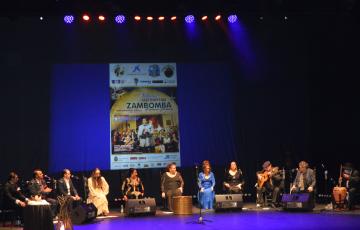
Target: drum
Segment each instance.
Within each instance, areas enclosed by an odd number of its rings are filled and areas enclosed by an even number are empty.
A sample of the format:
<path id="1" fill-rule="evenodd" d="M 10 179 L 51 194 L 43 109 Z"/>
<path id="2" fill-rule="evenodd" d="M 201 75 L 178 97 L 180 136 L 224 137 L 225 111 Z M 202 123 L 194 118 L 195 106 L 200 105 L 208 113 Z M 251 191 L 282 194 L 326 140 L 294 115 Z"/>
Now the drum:
<path id="1" fill-rule="evenodd" d="M 179 215 L 191 215 L 192 213 L 192 197 L 190 196 L 176 196 L 174 197 L 173 198 L 173 206 L 174 214 Z"/>
<path id="2" fill-rule="evenodd" d="M 333 194 L 334 200 L 336 204 L 344 204 L 345 202 L 345 201 L 347 194 L 347 189 L 344 187 L 337 187 L 337 186 L 333 188 Z"/>

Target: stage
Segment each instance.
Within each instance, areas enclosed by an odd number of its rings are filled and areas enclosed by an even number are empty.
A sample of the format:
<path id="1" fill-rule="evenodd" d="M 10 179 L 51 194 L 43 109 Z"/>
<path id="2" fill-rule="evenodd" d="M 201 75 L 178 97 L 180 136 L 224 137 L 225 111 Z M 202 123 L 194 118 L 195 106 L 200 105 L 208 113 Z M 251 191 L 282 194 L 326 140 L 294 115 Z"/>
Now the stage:
<path id="1" fill-rule="evenodd" d="M 263 229 L 265 228 L 269 230 L 274 229 L 345 229 L 349 230 L 354 229 L 360 229 L 360 210 L 348 212 L 324 211 L 324 205 L 317 205 L 313 212 L 286 212 L 279 209 L 267 209 L 255 208 L 255 204 L 244 204 L 244 211 L 214 213 L 216 212 L 205 212 L 203 216 L 206 221 L 202 224 L 198 224 L 198 209 L 194 208 L 194 215 L 180 216 L 168 214 L 158 210 L 155 216 L 129 217 L 125 217 L 117 210 L 112 210 L 109 216 L 105 217 L 99 217 L 91 223 L 73 226 L 75 230 L 97 230 L 128 229 L 139 229 L 143 230 L 148 229 L 164 230 L 201 229 Z M 0 228 L 1 229 L 22 229 L 20 228 Z"/>

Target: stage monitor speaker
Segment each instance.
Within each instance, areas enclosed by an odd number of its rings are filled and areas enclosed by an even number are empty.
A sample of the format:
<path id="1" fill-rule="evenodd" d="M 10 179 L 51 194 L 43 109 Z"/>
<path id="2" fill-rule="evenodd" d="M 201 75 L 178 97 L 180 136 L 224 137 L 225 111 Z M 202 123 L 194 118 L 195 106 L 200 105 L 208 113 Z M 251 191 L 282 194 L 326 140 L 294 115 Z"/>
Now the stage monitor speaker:
<path id="1" fill-rule="evenodd" d="M 283 194 L 282 199 L 283 207 L 285 210 L 298 211 L 312 211 L 315 205 L 313 195 L 312 197 L 310 193 L 296 193 L 294 194 Z"/>
<path id="2" fill-rule="evenodd" d="M 125 214 L 128 215 L 142 215 L 146 214 L 151 215 L 155 215 L 156 211 L 156 202 L 154 198 L 146 198 L 144 199 L 129 199 L 126 201 L 125 208 Z"/>
<path id="3" fill-rule="evenodd" d="M 216 211 L 235 210 L 242 210 L 243 206 L 243 195 L 241 194 L 225 194 L 223 195 L 215 195 L 215 209 Z"/>
<path id="4" fill-rule="evenodd" d="M 71 219 L 73 224 L 81 224 L 90 222 L 97 217 L 97 208 L 93 205 L 95 204 L 89 203 L 91 204 L 81 204 L 74 208 L 71 213 Z"/>

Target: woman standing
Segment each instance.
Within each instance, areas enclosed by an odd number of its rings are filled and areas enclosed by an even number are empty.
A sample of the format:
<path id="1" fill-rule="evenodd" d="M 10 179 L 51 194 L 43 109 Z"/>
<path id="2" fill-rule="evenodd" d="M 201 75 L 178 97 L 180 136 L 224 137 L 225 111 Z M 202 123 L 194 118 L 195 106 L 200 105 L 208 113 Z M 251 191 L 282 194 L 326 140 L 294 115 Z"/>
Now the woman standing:
<path id="1" fill-rule="evenodd" d="M 108 206 L 108 202 L 106 197 L 109 192 L 109 186 L 104 177 L 101 176 L 100 168 L 96 168 L 92 173 L 90 178 L 88 178 L 88 183 L 89 193 L 87 201 L 87 203 L 93 203 L 97 209 L 97 215 L 108 215 L 109 211 Z"/>
<path id="2" fill-rule="evenodd" d="M 230 164 L 229 169 L 226 171 L 223 185 L 226 192 L 230 194 L 238 194 L 242 193 L 245 181 L 244 181 L 242 172 L 240 169 L 239 170 L 235 161 L 232 161 Z"/>
<path id="3" fill-rule="evenodd" d="M 198 185 L 200 190 L 198 196 L 201 207 L 199 208 L 208 209 L 212 209 L 213 207 L 214 198 L 215 194 L 214 192 L 215 180 L 214 174 L 211 172 L 211 168 L 210 164 L 204 164 L 203 167 L 203 172 L 199 173 L 198 180 Z"/>
<path id="4" fill-rule="evenodd" d="M 144 195 L 144 187 L 140 178 L 139 178 L 137 170 L 133 168 L 130 168 L 129 171 L 129 177 L 124 180 L 122 186 L 122 193 L 125 201 L 127 201 L 129 199 L 138 199 L 143 197 Z"/>

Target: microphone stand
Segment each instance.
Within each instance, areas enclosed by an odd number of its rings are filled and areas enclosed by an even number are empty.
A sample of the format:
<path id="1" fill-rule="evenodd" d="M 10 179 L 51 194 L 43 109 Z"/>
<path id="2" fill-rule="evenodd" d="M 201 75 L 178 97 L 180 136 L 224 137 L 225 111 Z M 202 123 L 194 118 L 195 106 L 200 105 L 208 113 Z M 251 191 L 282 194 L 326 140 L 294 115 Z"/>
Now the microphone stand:
<path id="1" fill-rule="evenodd" d="M 87 179 L 82 173 L 83 187 L 84 192 L 83 190 L 84 198 L 83 200 L 86 204 L 87 196 L 88 196 L 87 191 Z"/>
<path id="2" fill-rule="evenodd" d="M 168 211 L 167 206 L 167 198 L 165 193 L 165 197 L 161 199 L 163 199 L 163 204 L 162 211 Z M 162 186 L 162 178 L 163 174 L 161 169 L 159 173 L 160 175 L 160 186 Z M 160 192 L 162 193 L 162 191 Z M 162 198 L 162 194 L 161 195 Z"/>

